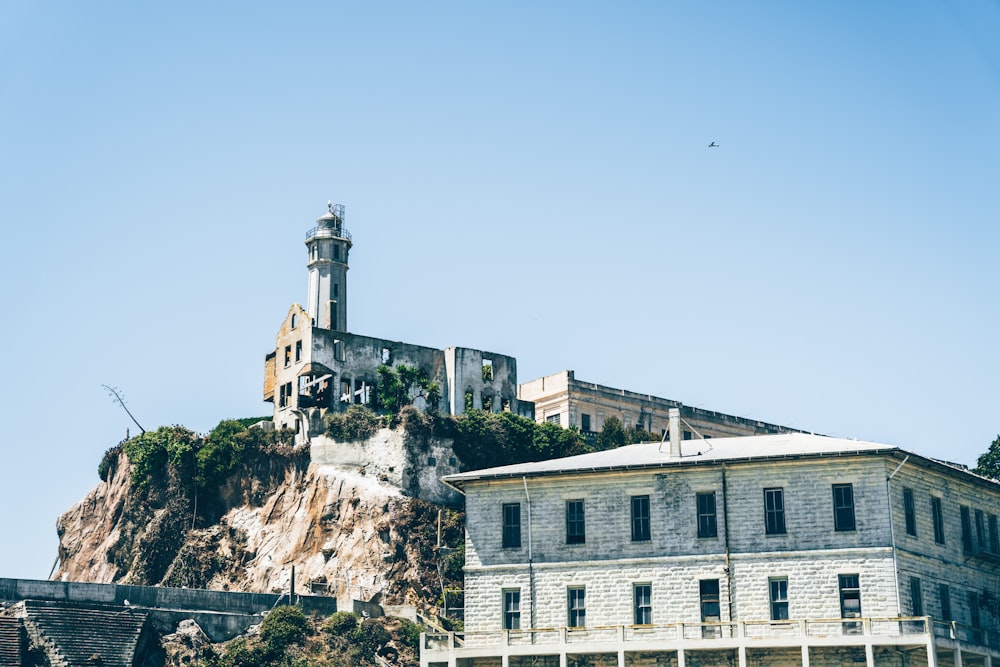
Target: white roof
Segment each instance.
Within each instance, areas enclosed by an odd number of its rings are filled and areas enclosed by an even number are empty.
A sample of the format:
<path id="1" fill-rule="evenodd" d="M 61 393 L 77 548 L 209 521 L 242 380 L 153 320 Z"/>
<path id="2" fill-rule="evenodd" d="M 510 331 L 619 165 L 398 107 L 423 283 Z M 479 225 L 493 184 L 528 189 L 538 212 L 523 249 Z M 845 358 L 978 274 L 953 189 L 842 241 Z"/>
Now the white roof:
<path id="1" fill-rule="evenodd" d="M 450 475 L 443 478 L 445 482 L 458 486 L 468 481 L 499 478 L 649 468 L 686 466 L 719 462 L 811 457 L 826 457 L 899 451 L 897 446 L 802 433 L 688 440 L 682 442 L 680 458 L 671 456 L 669 442 L 657 442 L 629 445 L 614 449 L 556 459 L 491 468 Z"/>

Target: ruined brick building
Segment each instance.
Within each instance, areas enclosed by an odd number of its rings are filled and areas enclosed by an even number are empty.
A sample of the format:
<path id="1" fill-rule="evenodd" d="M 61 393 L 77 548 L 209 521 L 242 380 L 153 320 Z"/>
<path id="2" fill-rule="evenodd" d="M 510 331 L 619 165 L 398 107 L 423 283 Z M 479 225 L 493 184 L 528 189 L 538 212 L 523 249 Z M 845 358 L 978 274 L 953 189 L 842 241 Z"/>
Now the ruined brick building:
<path id="1" fill-rule="evenodd" d="M 400 364 L 419 369 L 436 388 L 436 392 L 414 387 L 411 392 L 414 405 L 423 409 L 432 407 L 445 414 L 460 415 L 468 408 L 511 412 L 576 428 L 592 439 L 608 417 L 616 416 L 627 426 L 642 427 L 656 440 L 665 433 L 668 409 L 679 408 L 686 438 L 702 438 L 791 432 L 795 429 L 688 406 L 677 401 L 576 380 L 573 371 L 565 371 L 518 385 L 516 360 L 513 356 L 463 347 L 434 348 L 348 332 L 348 269 L 353 239 L 345 226 L 345 206 L 331 204 L 306 235 L 308 282 L 307 306 L 292 305 L 278 331 L 275 348 L 265 359 L 264 401 L 273 403 L 274 425 L 296 429 L 302 443 L 323 432 L 323 416 L 330 411 L 341 412 L 351 405 L 375 405 L 379 365 L 396 366 Z"/>

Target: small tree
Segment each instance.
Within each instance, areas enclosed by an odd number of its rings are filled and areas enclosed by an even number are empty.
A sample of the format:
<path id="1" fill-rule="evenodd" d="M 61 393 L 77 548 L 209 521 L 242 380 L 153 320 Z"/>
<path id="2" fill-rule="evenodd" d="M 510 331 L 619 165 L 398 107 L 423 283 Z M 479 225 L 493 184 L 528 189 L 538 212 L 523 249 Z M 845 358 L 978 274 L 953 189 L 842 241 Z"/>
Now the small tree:
<path id="1" fill-rule="evenodd" d="M 982 454 L 978 459 L 976 468 L 974 470 L 977 474 L 994 479 L 1000 480 L 1000 435 L 995 439 L 991 444 L 987 451 Z"/>
<path id="2" fill-rule="evenodd" d="M 597 436 L 597 449 L 604 450 L 617 448 L 626 444 L 626 434 L 621 422 L 616 416 L 609 416 L 604 422 L 600 431 Z"/>

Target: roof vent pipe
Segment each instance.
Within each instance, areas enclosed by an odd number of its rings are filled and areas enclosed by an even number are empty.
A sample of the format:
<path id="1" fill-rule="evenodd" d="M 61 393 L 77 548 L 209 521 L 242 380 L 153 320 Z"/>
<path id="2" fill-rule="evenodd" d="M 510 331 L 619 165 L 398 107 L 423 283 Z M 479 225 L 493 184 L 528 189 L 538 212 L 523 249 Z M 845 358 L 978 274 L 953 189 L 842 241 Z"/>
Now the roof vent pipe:
<path id="1" fill-rule="evenodd" d="M 681 440 L 680 417 L 680 412 L 679 408 L 671 408 L 668 410 L 670 453 L 670 457 L 681 457 Z"/>

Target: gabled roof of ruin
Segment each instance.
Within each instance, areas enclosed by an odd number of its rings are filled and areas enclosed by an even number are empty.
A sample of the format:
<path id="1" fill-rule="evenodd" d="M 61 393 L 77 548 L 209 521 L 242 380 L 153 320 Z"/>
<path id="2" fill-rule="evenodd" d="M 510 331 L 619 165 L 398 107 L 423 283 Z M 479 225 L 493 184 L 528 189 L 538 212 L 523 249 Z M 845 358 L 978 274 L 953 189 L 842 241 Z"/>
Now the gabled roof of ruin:
<path id="1" fill-rule="evenodd" d="M 681 456 L 671 456 L 669 442 L 642 443 L 570 457 L 498 467 L 450 475 L 443 478 L 445 483 L 461 490 L 467 483 L 482 480 L 635 470 L 684 467 L 713 464 L 778 460 L 832 458 L 863 455 L 896 453 L 913 458 L 926 465 L 939 465 L 981 480 L 985 479 L 956 464 L 949 464 L 908 452 L 892 445 L 823 436 L 805 433 L 786 433 L 766 435 L 688 440 L 681 442 Z M 1000 484 L 994 480 L 986 480 L 996 484 Z"/>

